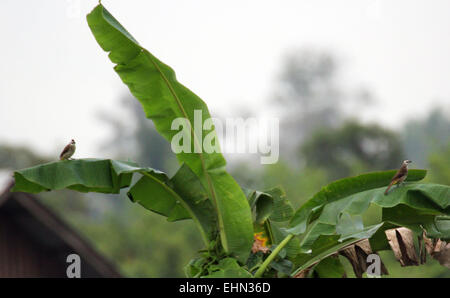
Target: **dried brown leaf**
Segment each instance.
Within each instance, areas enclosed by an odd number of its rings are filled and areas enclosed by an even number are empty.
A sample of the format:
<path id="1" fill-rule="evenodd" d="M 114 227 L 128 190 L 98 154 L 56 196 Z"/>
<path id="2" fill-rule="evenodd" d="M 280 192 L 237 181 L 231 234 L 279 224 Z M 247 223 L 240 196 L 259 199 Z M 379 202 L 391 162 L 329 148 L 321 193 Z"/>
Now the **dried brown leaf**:
<path id="1" fill-rule="evenodd" d="M 427 237 L 425 231 L 423 234 L 423 239 L 426 249 L 426 250 L 431 257 L 435 259 L 443 266 L 450 268 L 450 243 L 445 242 L 440 239 L 431 239 Z"/>
<path id="2" fill-rule="evenodd" d="M 365 270 L 363 268 L 364 265 L 360 263 L 354 244 L 350 246 L 345 248 L 341 250 L 340 251 L 339 253 L 348 259 L 348 260 L 352 266 L 354 272 L 356 277 L 361 278 L 362 278 L 362 275 Z M 365 264 L 366 268 L 368 267 Z"/>
<path id="3" fill-rule="evenodd" d="M 373 254 L 373 252 L 371 248 L 370 243 L 367 238 L 354 244 L 348 246 L 340 251 L 339 253 L 348 259 L 352 267 L 355 274 L 358 278 L 362 278 L 363 273 L 366 272 L 368 267 L 367 260 L 368 255 Z M 381 263 L 381 274 L 386 275 L 389 273 L 382 261 Z"/>
<path id="4" fill-rule="evenodd" d="M 415 248 L 413 238 L 413 232 L 409 229 L 402 227 L 401 228 L 397 228 L 386 230 L 385 233 L 392 250 L 393 250 L 395 256 L 402 266 L 406 266 L 419 265 L 419 260 Z"/>
<path id="5" fill-rule="evenodd" d="M 440 241 L 439 245 L 440 244 L 438 251 L 435 251 L 432 256 L 435 259 L 443 266 L 450 268 L 450 243 L 446 243 L 445 241 L 438 240 Z"/>

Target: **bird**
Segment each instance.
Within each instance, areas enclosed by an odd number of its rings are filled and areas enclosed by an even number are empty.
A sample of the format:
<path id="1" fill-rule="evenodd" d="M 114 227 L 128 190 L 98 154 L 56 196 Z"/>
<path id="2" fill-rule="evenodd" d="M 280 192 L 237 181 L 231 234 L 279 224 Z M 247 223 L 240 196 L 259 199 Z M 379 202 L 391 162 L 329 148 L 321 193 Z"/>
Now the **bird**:
<path id="1" fill-rule="evenodd" d="M 384 193 L 386 195 L 388 194 L 389 190 L 392 186 L 396 184 L 398 186 L 402 183 L 403 183 L 406 178 L 407 178 L 408 170 L 408 165 L 413 161 L 409 160 L 404 160 L 400 168 L 397 172 L 393 177 L 390 183 Z"/>
<path id="2" fill-rule="evenodd" d="M 71 156 L 75 153 L 76 147 L 76 143 L 74 139 L 72 139 L 70 143 L 66 145 L 60 155 L 60 160 L 66 160 L 70 159 Z"/>

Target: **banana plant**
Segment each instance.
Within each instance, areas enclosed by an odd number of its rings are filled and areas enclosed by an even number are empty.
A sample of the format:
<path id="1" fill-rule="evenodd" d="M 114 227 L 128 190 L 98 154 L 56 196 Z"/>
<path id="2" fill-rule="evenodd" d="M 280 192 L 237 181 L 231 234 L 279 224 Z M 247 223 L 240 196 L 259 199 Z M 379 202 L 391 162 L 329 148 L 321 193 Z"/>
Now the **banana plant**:
<path id="1" fill-rule="evenodd" d="M 317 193 L 295 212 L 284 230 L 286 234 L 284 238 L 260 266 L 254 276 L 259 277 L 264 275 L 269 265 L 286 245 L 295 239 L 299 239 L 299 252 L 292 260 L 294 266 L 289 275 L 294 277 L 304 270 L 308 269 L 349 246 L 367 239 L 374 250 L 378 251 L 390 249 L 387 238 L 383 237 L 386 230 L 398 227 L 406 227 L 410 229 L 419 237 L 425 231 L 428 237 L 438 239 L 450 239 L 450 186 L 435 184 L 424 184 L 415 182 L 423 179 L 426 174 L 426 170 L 410 170 L 407 179 L 408 183 L 385 196 L 384 191 L 395 171 L 375 172 L 338 180 L 328 185 Z M 377 206 L 382 214 L 380 222 L 369 226 L 363 225 L 363 216 L 370 206 Z"/>
<path id="2" fill-rule="evenodd" d="M 373 252 L 391 248 L 389 240 L 384 233 L 392 228 L 405 227 L 420 237 L 426 232 L 427 238 L 445 240 L 450 239 L 450 202 L 449 187 L 445 185 L 419 183 L 426 175 L 426 170 L 410 170 L 405 185 L 396 189 L 386 196 L 383 191 L 396 171 L 375 172 L 338 180 L 324 187 L 297 210 L 293 208 L 282 188 L 277 187 L 261 191 L 242 188 L 225 169 L 226 161 L 220 152 L 207 153 L 200 149 L 207 135 L 216 137 L 213 125 L 204 134 L 195 129 L 196 111 L 200 111 L 203 121 L 211 118 L 206 104 L 194 93 L 177 81 L 174 71 L 141 46 L 123 26 L 99 3 L 87 17 L 87 21 L 94 37 L 102 49 L 107 52 L 116 72 L 142 106 L 148 118 L 153 121 L 158 132 L 170 142 L 176 137 L 177 131 L 171 129 L 174 119 L 186 119 L 190 137 L 193 141 L 188 152 L 182 151 L 176 154 L 180 166 L 176 174 L 171 177 L 158 170 L 140 166 L 135 163 L 106 159 L 82 159 L 57 161 L 15 171 L 15 184 L 12 190 L 33 193 L 63 189 L 69 189 L 81 192 L 118 193 L 125 188 L 130 200 L 153 212 L 166 217 L 168 221 L 193 220 L 202 237 L 205 248 L 184 267 L 187 277 L 302 277 L 314 273 L 324 277 L 342 275 L 342 263 L 334 256 L 367 240 Z M 363 216 L 370 206 L 377 206 L 383 213 L 380 221 L 371 225 L 364 225 Z"/>

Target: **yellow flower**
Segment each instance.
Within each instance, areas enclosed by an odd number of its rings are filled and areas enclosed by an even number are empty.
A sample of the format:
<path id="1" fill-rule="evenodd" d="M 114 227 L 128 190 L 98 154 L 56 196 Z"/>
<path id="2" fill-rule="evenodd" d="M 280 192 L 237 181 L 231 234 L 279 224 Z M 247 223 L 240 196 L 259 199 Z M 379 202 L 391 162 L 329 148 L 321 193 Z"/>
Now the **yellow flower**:
<path id="1" fill-rule="evenodd" d="M 267 237 L 263 236 L 263 232 L 258 232 L 260 233 L 254 233 L 254 242 L 252 248 L 252 252 L 254 253 L 258 253 L 256 252 L 260 251 L 264 253 L 267 253 L 269 250 L 266 246 L 268 239 Z"/>

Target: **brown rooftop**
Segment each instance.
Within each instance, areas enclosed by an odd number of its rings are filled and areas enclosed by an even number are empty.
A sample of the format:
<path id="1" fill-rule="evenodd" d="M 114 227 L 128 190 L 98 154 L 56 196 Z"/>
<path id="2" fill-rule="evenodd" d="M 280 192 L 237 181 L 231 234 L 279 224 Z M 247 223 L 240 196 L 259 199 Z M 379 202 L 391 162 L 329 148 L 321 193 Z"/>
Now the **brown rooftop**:
<path id="1" fill-rule="evenodd" d="M 65 261 L 69 254 L 79 254 L 81 261 L 81 277 L 121 277 L 112 264 L 91 246 L 88 241 L 80 235 L 53 212 L 40 202 L 37 196 L 19 192 L 15 193 L 9 192 L 13 184 L 12 182 L 0 196 L 0 277 L 66 277 L 66 270 L 70 264 Z"/>

